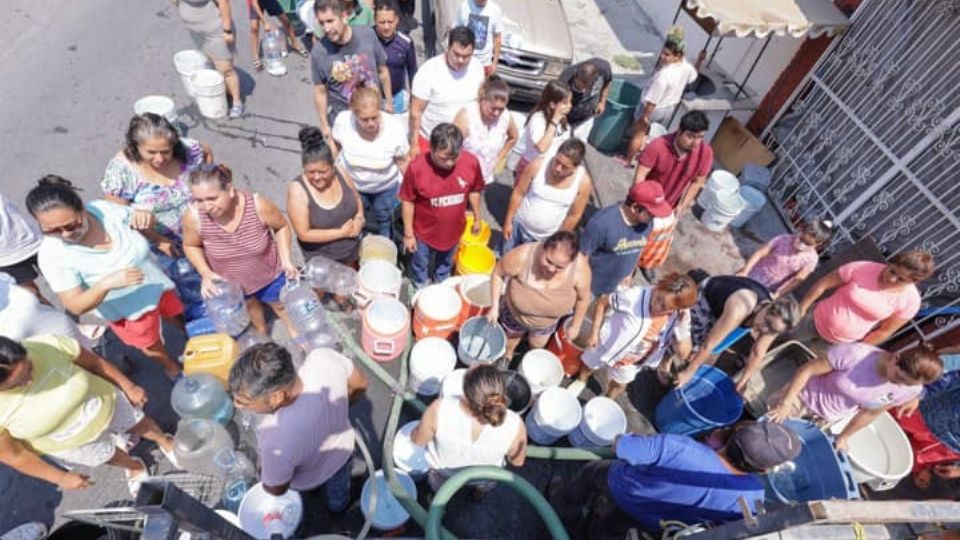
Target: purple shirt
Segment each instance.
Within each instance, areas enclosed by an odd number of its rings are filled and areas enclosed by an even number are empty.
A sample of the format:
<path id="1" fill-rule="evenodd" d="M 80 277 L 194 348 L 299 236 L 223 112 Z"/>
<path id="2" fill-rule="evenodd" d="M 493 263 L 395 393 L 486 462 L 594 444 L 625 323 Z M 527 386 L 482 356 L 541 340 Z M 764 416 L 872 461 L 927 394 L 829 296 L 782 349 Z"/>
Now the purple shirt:
<path id="1" fill-rule="evenodd" d="M 377 36 L 386 54 L 386 62 L 390 73 L 392 92 L 393 96 L 406 89 L 408 79 L 412 85 L 413 78 L 417 70 L 417 62 L 415 49 L 411 39 L 405 34 L 398 31 L 391 40 L 385 40 L 378 35 Z"/>
<path id="2" fill-rule="evenodd" d="M 816 268 L 819 256 L 815 248 L 802 243 L 792 234 L 783 234 L 775 237 L 769 242 L 771 248 L 769 254 L 760 259 L 747 276 L 764 285 L 771 291 L 775 291 L 795 274 L 799 272 L 811 272 Z M 803 248 L 797 251 L 797 244 L 801 244 Z"/>
<path id="3" fill-rule="evenodd" d="M 922 385 L 910 386 L 891 383 L 878 372 L 878 364 L 884 361 L 887 352 L 874 346 L 861 343 L 843 343 L 832 346 L 828 351 L 827 359 L 834 371 L 811 378 L 800 394 L 800 399 L 813 413 L 830 422 L 840 419 L 854 413 L 859 409 L 881 409 L 902 404 L 916 397 L 922 390 Z"/>

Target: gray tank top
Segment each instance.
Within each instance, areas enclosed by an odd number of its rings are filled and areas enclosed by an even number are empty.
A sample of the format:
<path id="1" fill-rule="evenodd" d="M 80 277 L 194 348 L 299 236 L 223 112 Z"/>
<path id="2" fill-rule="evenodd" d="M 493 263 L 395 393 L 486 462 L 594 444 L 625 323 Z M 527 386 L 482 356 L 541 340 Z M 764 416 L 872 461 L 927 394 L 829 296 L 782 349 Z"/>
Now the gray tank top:
<path id="1" fill-rule="evenodd" d="M 335 229 L 340 227 L 355 215 L 357 210 L 356 201 L 353 194 L 340 174 L 336 171 L 336 176 L 342 191 L 341 200 L 333 209 L 321 208 L 314 199 L 302 178 L 298 176 L 295 181 L 299 182 L 306 193 L 308 205 L 310 229 Z M 348 265 L 354 264 L 359 259 L 359 237 L 338 239 L 331 242 L 321 243 L 298 241 L 306 260 L 318 254 Z"/>

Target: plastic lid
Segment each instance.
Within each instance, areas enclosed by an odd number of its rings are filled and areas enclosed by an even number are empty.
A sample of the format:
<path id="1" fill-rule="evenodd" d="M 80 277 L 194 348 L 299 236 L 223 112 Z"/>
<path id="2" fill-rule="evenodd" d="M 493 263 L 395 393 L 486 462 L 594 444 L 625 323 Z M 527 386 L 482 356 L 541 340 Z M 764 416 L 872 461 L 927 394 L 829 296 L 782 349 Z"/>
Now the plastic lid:
<path id="1" fill-rule="evenodd" d="M 404 305 L 395 298 L 385 297 L 374 299 L 367 308 L 364 314 L 364 317 L 367 323 L 374 332 L 386 336 L 391 336 L 400 332 L 408 325 L 409 317 L 409 313 Z"/>
<path id="2" fill-rule="evenodd" d="M 433 320 L 444 321 L 452 319 L 458 316 L 462 307 L 462 300 L 457 292 L 452 288 L 439 284 L 427 286 L 427 287 L 421 290 L 417 301 L 416 308 L 423 313 L 423 315 Z"/>
<path id="3" fill-rule="evenodd" d="M 393 455 L 394 461 L 397 467 L 404 472 L 416 474 L 424 474 L 429 470 L 430 466 L 427 460 L 426 453 L 426 449 L 413 443 L 411 439 L 413 431 L 420 422 L 418 421 L 411 421 L 401 427 L 395 435 Z"/>
<path id="4" fill-rule="evenodd" d="M 428 374 L 445 374 L 451 372 L 457 363 L 457 355 L 452 345 L 447 340 L 437 337 L 427 337 L 416 342 L 411 351 L 410 355 L 411 371 Z"/>

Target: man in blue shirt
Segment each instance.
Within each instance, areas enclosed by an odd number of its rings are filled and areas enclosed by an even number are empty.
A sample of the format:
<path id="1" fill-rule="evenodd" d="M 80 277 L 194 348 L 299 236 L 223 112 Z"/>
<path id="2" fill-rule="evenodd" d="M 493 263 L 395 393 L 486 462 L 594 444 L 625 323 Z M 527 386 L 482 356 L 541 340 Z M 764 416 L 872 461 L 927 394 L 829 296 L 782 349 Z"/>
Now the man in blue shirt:
<path id="1" fill-rule="evenodd" d="M 400 21 L 399 7 L 395 0 L 376 0 L 374 7 L 375 23 L 374 29 L 381 44 L 386 54 L 386 61 L 390 74 L 393 98 L 394 114 L 398 114 L 406 112 L 409 100 L 408 87 L 408 81 L 411 85 L 417 69 L 417 61 L 414 45 L 410 37 L 396 29 Z"/>
<path id="2" fill-rule="evenodd" d="M 726 441 L 718 451 L 689 437 L 669 434 L 643 436 L 630 434 L 619 438 L 615 444 L 617 459 L 595 461 L 585 466 L 575 475 L 551 486 L 551 500 L 574 538 L 622 538 L 628 527 L 635 526 L 655 534 L 660 533 L 663 521 L 678 521 L 688 525 L 699 523 L 732 521 L 742 517 L 738 500 L 744 498 L 752 511 L 756 511 L 756 502 L 764 499 L 763 483 L 754 475 L 796 458 L 801 449 L 801 442 L 795 433 L 783 425 L 770 422 L 743 422 L 725 433 Z"/>

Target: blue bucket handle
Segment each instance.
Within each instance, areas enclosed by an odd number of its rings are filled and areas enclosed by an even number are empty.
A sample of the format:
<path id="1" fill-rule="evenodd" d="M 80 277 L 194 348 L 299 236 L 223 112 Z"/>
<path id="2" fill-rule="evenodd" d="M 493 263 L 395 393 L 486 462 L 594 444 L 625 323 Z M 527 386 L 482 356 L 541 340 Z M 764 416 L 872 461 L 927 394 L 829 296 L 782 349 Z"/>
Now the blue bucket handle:
<path id="1" fill-rule="evenodd" d="M 853 477 L 851 469 L 852 466 L 846 453 L 842 452 L 838 450 L 834 450 L 838 461 L 841 465 L 840 469 L 846 484 L 847 498 L 848 500 L 859 499 L 860 495 L 858 485 Z M 832 444 L 833 442 L 833 437 L 829 437 Z"/>

